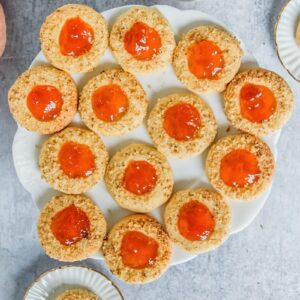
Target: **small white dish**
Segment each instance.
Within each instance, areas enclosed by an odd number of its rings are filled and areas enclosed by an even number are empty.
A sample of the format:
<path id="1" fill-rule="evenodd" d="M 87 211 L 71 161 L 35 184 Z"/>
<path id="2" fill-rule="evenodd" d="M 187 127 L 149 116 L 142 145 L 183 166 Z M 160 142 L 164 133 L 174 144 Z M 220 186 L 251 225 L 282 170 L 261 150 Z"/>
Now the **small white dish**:
<path id="1" fill-rule="evenodd" d="M 98 271 L 82 266 L 63 266 L 47 271 L 36 279 L 27 290 L 24 296 L 23 300 L 55 300 L 58 295 L 69 289 L 78 288 L 86 288 L 98 296 L 102 300 L 124 300 L 124 299 L 119 289 L 106 277 Z"/>
<path id="2" fill-rule="evenodd" d="M 275 42 L 278 56 L 282 64 L 293 78 L 299 82 L 300 82 L 300 45 L 297 44 L 296 37 L 296 32 L 298 24 L 300 21 L 300 0 L 288 0 L 282 9 L 278 17 L 277 22 L 275 26 Z"/>

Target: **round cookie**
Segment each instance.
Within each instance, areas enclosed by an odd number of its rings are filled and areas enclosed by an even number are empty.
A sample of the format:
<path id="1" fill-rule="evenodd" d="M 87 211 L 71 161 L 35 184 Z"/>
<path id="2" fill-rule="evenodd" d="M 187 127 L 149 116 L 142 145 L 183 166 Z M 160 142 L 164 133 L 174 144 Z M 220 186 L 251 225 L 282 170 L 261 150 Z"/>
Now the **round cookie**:
<path id="1" fill-rule="evenodd" d="M 247 134 L 240 134 L 238 135 L 228 136 L 221 139 L 214 144 L 209 151 L 206 161 L 206 171 L 209 179 L 214 188 L 226 198 L 234 200 L 251 200 L 260 195 L 270 184 L 274 174 L 275 166 L 275 162 L 270 148 L 265 142 L 253 135 Z"/>
<path id="2" fill-rule="evenodd" d="M 80 195 L 61 195 L 52 198 L 44 207 L 41 211 L 38 222 L 38 235 L 41 245 L 48 256 L 61 261 L 76 261 L 85 259 L 100 251 L 106 232 L 107 225 L 104 217 L 100 209 L 87 197 Z"/>
<path id="3" fill-rule="evenodd" d="M 166 158 L 159 152 L 155 149 L 145 144 L 131 144 L 115 154 L 110 161 L 107 167 L 105 175 L 105 180 L 106 186 L 111 195 L 120 206 L 126 209 L 137 212 L 149 212 L 165 203 L 171 195 L 173 187 L 173 176 L 171 168 Z"/>
<path id="4" fill-rule="evenodd" d="M 172 157 L 180 159 L 185 159 L 202 153 L 213 141 L 217 132 L 217 124 L 213 113 L 209 106 L 199 97 L 193 94 L 173 94 L 157 100 L 156 104 L 149 115 L 148 122 L 148 131 L 154 143 L 159 151 L 163 153 L 168 157 Z"/>
<path id="5" fill-rule="evenodd" d="M 292 113 L 294 100 L 292 91 L 284 79 L 277 74 L 273 72 L 259 68 L 255 68 L 238 74 L 228 85 L 224 94 L 224 106 L 225 112 L 230 122 L 237 128 L 243 131 L 259 136 L 263 136 L 279 129 L 288 121 Z"/>
<path id="6" fill-rule="evenodd" d="M 166 206 L 164 214 L 164 220 L 167 231 L 172 241 L 187 252 L 196 253 L 203 253 L 214 249 L 221 245 L 229 236 L 231 220 L 231 214 L 230 209 L 220 194 L 206 189 L 199 189 L 195 190 L 186 190 L 180 191 L 174 194 Z"/>
<path id="7" fill-rule="evenodd" d="M 170 261 L 172 249 L 170 240 L 167 234 L 156 220 L 146 215 L 139 214 L 129 216 L 118 222 L 110 231 L 108 237 L 103 246 L 103 251 L 107 266 L 115 276 L 121 280 L 131 284 L 143 284 L 159 278 L 166 270 Z"/>
<path id="8" fill-rule="evenodd" d="M 79 106 L 79 110 L 82 119 L 85 124 L 99 135 L 112 136 L 119 136 L 129 132 L 141 125 L 147 109 L 147 103 L 146 95 L 141 85 L 133 75 L 121 69 L 111 69 L 102 72 L 98 75 L 90 80 L 84 87 L 81 93 Z"/>
<path id="9" fill-rule="evenodd" d="M 98 296 L 97 296 L 89 290 L 80 288 L 75 288 L 77 289 L 73 289 L 67 290 L 65 291 L 56 298 L 56 300 L 100 300 Z"/>
<path id="10" fill-rule="evenodd" d="M 10 110 L 14 118 L 20 125 L 28 130 L 42 134 L 50 134 L 61 130 L 69 124 L 73 118 L 77 110 L 77 88 L 71 76 L 65 72 L 49 66 L 40 66 L 29 69 L 19 76 L 8 92 L 8 102 Z"/>
<path id="11" fill-rule="evenodd" d="M 103 56 L 108 46 L 108 31 L 106 23 L 102 15 L 86 5 L 74 4 L 68 4 L 58 8 L 50 15 L 46 19 L 41 27 L 40 34 L 41 48 L 48 61 L 57 68 L 73 73 L 77 73 L 90 71 L 99 64 L 99 58 Z"/>
<path id="12" fill-rule="evenodd" d="M 175 49 L 173 59 L 173 65 L 177 76 L 182 83 L 190 90 L 197 93 L 216 92 L 223 92 L 228 82 L 230 82 L 238 71 L 240 67 L 243 54 L 239 41 L 232 35 L 223 29 L 213 26 L 200 26 L 191 30 L 183 36 Z"/>
<path id="13" fill-rule="evenodd" d="M 122 68 L 127 71 L 133 73 L 147 73 L 161 70 L 171 63 L 172 59 L 173 51 L 175 47 L 175 43 L 174 34 L 168 22 L 157 9 L 147 7 L 139 6 L 131 8 L 117 18 L 117 20 L 114 24 L 110 36 L 110 46 L 112 51 Z"/>
<path id="14" fill-rule="evenodd" d="M 99 181 L 103 178 L 108 160 L 108 154 L 102 140 L 94 133 L 88 130 L 80 128 L 70 127 L 54 135 L 44 142 L 41 149 L 39 160 L 39 165 L 42 176 L 54 189 L 69 194 L 79 194 L 84 192 L 93 187 Z"/>

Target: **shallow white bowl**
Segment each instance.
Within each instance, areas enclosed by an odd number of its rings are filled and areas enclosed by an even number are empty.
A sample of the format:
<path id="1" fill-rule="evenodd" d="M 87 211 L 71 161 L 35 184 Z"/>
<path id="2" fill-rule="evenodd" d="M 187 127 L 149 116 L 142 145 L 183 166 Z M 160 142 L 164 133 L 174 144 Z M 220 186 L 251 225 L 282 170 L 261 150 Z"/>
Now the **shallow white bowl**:
<path id="1" fill-rule="evenodd" d="M 46 182 L 42 180 L 38 166 L 39 149 L 41 144 L 47 137 L 36 134 L 19 127 L 14 138 L 13 149 L 13 156 L 17 174 L 24 188 L 29 192 L 40 209 L 53 195 L 58 194 Z M 175 183 L 175 191 L 188 188 L 210 187 L 205 171 L 205 165 L 206 151 L 203 155 L 184 160 L 169 160 L 173 170 Z M 149 99 L 149 107 L 152 108 L 157 98 L 176 92 L 187 91 L 177 78 L 171 66 L 168 66 L 164 71 L 138 77 L 144 88 Z M 190 10 L 182 11 L 172 7 L 159 5 L 155 7 L 168 19 L 177 39 L 191 28 L 204 24 L 216 24 L 230 31 L 216 19 L 199 11 Z M 237 202 L 228 200 L 233 215 L 231 234 L 241 231 L 251 223 L 263 206 L 271 190 L 271 185 L 263 195 L 249 202 Z M 100 182 L 91 190 L 86 193 L 102 210 L 108 222 L 109 228 L 120 219 L 132 213 L 119 207 L 106 190 L 104 183 Z M 138 142 L 152 143 L 144 124 L 136 130 L 119 138 L 103 138 L 111 157 L 119 149 L 133 142 Z M 232 127 L 228 131 L 229 125 L 223 109 L 223 95 L 216 93 L 200 95 L 210 106 L 213 110 L 218 123 L 218 138 L 235 132 Z M 100 65 L 94 72 L 86 74 L 73 75 L 80 89 L 88 79 L 97 74 L 103 69 L 118 64 L 108 49 L 105 55 L 101 60 Z M 174 245 L 171 266 L 190 260 L 197 255 L 185 252 Z M 126 6 L 105 11 L 103 15 L 108 22 L 110 29 L 117 16 L 130 7 Z M 245 52 L 241 69 L 246 69 L 257 65 L 255 58 L 247 52 L 243 43 L 241 44 Z M 276 158 L 276 146 L 280 133 L 280 131 L 265 138 Z M 39 53 L 31 65 L 35 66 L 48 63 L 43 54 Z M 162 223 L 164 206 L 150 213 Z M 80 124 L 80 119 L 78 114 L 73 122 Z M 93 258 L 103 258 L 99 255 Z"/>
<path id="2" fill-rule="evenodd" d="M 85 288 L 91 291 L 103 300 L 123 300 L 124 298 L 119 290 L 111 281 L 98 271 L 86 267 L 76 266 L 66 266 L 53 269 L 46 272 L 37 278 L 28 289 L 24 296 L 24 300 L 54 300 L 60 294 L 66 290 L 76 288 Z"/>
<path id="3" fill-rule="evenodd" d="M 289 0 L 283 7 L 278 17 L 278 20 L 275 27 L 275 41 L 278 55 L 282 64 L 287 70 L 294 79 L 300 82 L 300 47 L 297 43 L 296 38 L 296 34 L 297 26 L 300 21 L 300 0 Z"/>

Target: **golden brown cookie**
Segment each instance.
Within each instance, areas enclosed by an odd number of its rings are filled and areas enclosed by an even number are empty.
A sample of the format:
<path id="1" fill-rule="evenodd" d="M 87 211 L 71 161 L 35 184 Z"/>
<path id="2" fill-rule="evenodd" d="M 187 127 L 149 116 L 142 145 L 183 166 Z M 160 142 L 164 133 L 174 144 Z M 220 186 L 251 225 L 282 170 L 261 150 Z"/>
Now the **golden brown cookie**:
<path id="1" fill-rule="evenodd" d="M 143 284 L 159 278 L 166 270 L 169 264 L 172 250 L 170 240 L 167 234 L 159 223 L 154 219 L 142 214 L 128 216 L 119 222 L 110 230 L 108 237 L 103 246 L 103 251 L 107 266 L 115 276 L 127 283 L 134 284 Z"/>
<path id="2" fill-rule="evenodd" d="M 206 189 L 198 189 L 196 190 L 186 190 L 180 191 L 174 194 L 166 206 L 164 214 L 164 220 L 168 234 L 173 242 L 187 252 L 198 253 L 206 252 L 214 249 L 221 245 L 228 237 L 229 235 L 231 220 L 231 214 L 230 209 L 220 194 Z"/>
<path id="3" fill-rule="evenodd" d="M 106 232 L 106 221 L 100 209 L 87 197 L 80 195 L 61 195 L 52 198 L 41 211 L 38 222 L 38 235 L 41 245 L 48 256 L 61 261 L 76 261 L 85 259 L 100 251 Z"/>
<path id="4" fill-rule="evenodd" d="M 129 210 L 137 212 L 148 212 L 160 206 L 168 200 L 172 192 L 173 186 L 173 176 L 171 168 L 166 158 L 159 152 L 155 149 L 145 144 L 131 144 L 115 154 L 110 161 L 107 167 L 105 175 L 105 180 L 106 186 L 111 195 L 120 206 Z"/>
<path id="5" fill-rule="evenodd" d="M 156 104 L 149 115 L 148 122 L 148 131 L 154 143 L 159 151 L 163 153 L 168 157 L 172 157 L 180 159 L 185 159 L 203 152 L 213 141 L 217 132 L 217 124 L 213 113 L 209 106 L 199 97 L 193 94 L 173 94 L 157 100 Z"/>
<path id="6" fill-rule="evenodd" d="M 173 64 L 176 74 L 179 79 L 187 88 L 196 93 L 217 92 L 222 92 L 238 71 L 240 67 L 243 54 L 239 41 L 232 35 L 220 27 L 212 26 L 200 26 L 191 30 L 183 36 L 174 51 Z"/>
<path id="7" fill-rule="evenodd" d="M 225 112 L 230 122 L 236 127 L 241 130 L 258 136 L 262 136 L 282 128 L 289 119 L 292 113 L 294 100 L 292 91 L 284 79 L 275 73 L 261 68 L 256 68 L 238 74 L 227 87 L 224 96 L 224 106 Z"/>
<path id="8" fill-rule="evenodd" d="M 214 188 L 218 191 L 225 197 L 234 200 L 250 200 L 260 195 L 270 184 L 274 175 L 275 163 L 272 152 L 267 144 L 257 137 L 249 134 L 238 134 L 240 135 L 228 136 L 221 139 L 214 144 L 209 151 L 206 162 L 206 171 L 209 179 Z"/>
<path id="9" fill-rule="evenodd" d="M 156 8 L 152 8 L 140 6 L 131 8 L 121 15 L 118 18 L 114 24 L 110 36 L 110 46 L 116 58 L 124 70 L 133 73 L 147 73 L 161 70 L 171 63 L 172 59 L 173 51 L 175 47 L 175 43 L 174 34 L 168 22 Z"/>
<path id="10" fill-rule="evenodd" d="M 84 87 L 81 93 L 79 107 L 80 114 L 83 121 L 88 127 L 99 135 L 114 136 L 119 136 L 127 133 L 133 130 L 142 124 L 143 118 L 145 117 L 148 101 L 147 103 L 146 95 L 141 85 L 133 75 L 121 69 L 111 69 L 102 72 L 98 75 L 90 80 Z"/>
<path id="11" fill-rule="evenodd" d="M 56 190 L 69 194 L 79 194 L 84 192 L 91 188 L 103 178 L 108 160 L 108 154 L 102 140 L 94 133 L 88 130 L 74 127 L 70 127 L 54 135 L 44 142 L 41 149 L 39 160 L 39 165 L 43 178 Z"/>
<path id="12" fill-rule="evenodd" d="M 106 50 L 108 45 L 108 31 L 106 23 L 102 15 L 86 5 L 74 4 L 68 4 L 58 8 L 50 15 L 46 19 L 41 27 L 40 34 L 41 48 L 48 61 L 56 67 L 71 73 L 77 73 L 90 71 L 98 65 L 100 57 L 102 57 Z"/>
<path id="13" fill-rule="evenodd" d="M 28 130 L 42 134 L 50 134 L 61 130 L 69 124 L 77 111 L 77 88 L 71 76 L 65 72 L 49 66 L 41 66 L 29 69 L 19 76 L 8 92 L 8 101 L 10 110 L 14 118 L 20 125 Z"/>
<path id="14" fill-rule="evenodd" d="M 65 291 L 56 298 L 56 300 L 100 300 L 100 298 L 90 291 L 86 289 L 78 288 L 74 289 L 70 289 Z"/>

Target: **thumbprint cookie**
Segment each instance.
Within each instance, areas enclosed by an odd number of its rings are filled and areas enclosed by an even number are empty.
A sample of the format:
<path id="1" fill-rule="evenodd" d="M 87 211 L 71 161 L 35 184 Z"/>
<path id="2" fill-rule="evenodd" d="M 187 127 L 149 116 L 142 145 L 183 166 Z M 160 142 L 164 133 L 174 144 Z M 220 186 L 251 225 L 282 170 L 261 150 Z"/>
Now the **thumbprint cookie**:
<path id="1" fill-rule="evenodd" d="M 38 235 L 41 245 L 48 256 L 61 261 L 74 261 L 86 259 L 100 251 L 106 232 L 107 225 L 104 217 L 100 209 L 87 197 L 80 195 L 61 195 L 52 198 L 41 211 L 38 222 Z"/>
<path id="2" fill-rule="evenodd" d="M 86 289 L 78 288 L 77 289 L 73 289 L 67 290 L 61 294 L 55 299 L 57 300 L 100 300 L 100 298 L 90 291 Z"/>
<path id="3" fill-rule="evenodd" d="M 156 104 L 150 113 L 148 120 L 148 131 L 154 143 L 159 151 L 170 157 L 181 159 L 185 159 L 203 152 L 213 141 L 217 132 L 217 124 L 213 113 L 209 106 L 199 97 L 193 94 L 173 94 L 158 100 Z"/>
<path id="4" fill-rule="evenodd" d="M 231 34 L 220 28 L 212 26 L 200 26 L 191 30 L 185 35 L 182 38 L 174 51 L 173 64 L 176 74 L 180 81 L 189 89 L 197 93 L 214 92 L 223 92 L 227 83 L 231 81 L 240 68 L 243 52 L 237 39 Z"/>
<path id="5" fill-rule="evenodd" d="M 188 252 L 197 253 L 203 253 L 214 249 L 221 245 L 228 237 L 231 223 L 231 214 L 230 209 L 220 194 L 206 189 L 198 189 L 196 190 L 188 190 L 180 191 L 173 195 L 166 207 L 164 214 L 164 219 L 167 231 L 171 239 L 174 243 Z"/>
<path id="6" fill-rule="evenodd" d="M 156 8 L 140 7 L 131 8 L 120 16 L 119 17 L 113 26 L 110 36 L 110 46 L 116 58 L 124 70 L 134 73 L 146 73 L 161 70 L 171 63 L 172 59 L 173 51 L 175 47 L 175 43 L 174 34 L 168 22 Z"/>
<path id="7" fill-rule="evenodd" d="M 119 136 L 127 133 L 140 126 L 146 114 L 147 106 L 147 101 L 145 93 L 141 85 L 133 75 L 121 69 L 111 69 L 102 72 L 97 76 L 92 79 L 86 84 L 81 93 L 79 107 L 80 114 L 83 121 L 91 130 L 95 131 L 98 135 L 102 134 L 108 136 Z"/>
<path id="8" fill-rule="evenodd" d="M 171 168 L 166 158 L 159 152 L 155 149 L 145 144 L 131 144 L 115 154 L 110 161 L 107 167 L 105 175 L 105 183 L 111 195 L 120 206 L 126 209 L 136 212 L 148 212 L 160 206 L 168 200 L 171 195 L 173 187 L 173 176 Z"/>
<path id="9" fill-rule="evenodd" d="M 88 6 L 76 4 L 67 4 L 55 10 L 51 15 L 47 17 L 41 28 L 40 33 L 41 48 L 48 61 L 56 67 L 72 73 L 77 73 L 91 71 L 99 62 L 100 57 L 104 54 L 108 46 L 108 30 L 104 18 L 97 12 Z"/>
<path id="10" fill-rule="evenodd" d="M 159 278 L 166 270 L 169 264 L 171 255 L 171 243 L 167 234 L 159 223 L 154 219 L 145 215 L 139 214 L 126 217 L 117 223 L 110 231 L 108 237 L 103 246 L 103 251 L 107 266 L 115 276 L 124 281 L 131 284 L 143 284 Z"/>
<path id="11" fill-rule="evenodd" d="M 55 134 L 43 143 L 40 154 L 39 161 L 39 165 L 43 178 L 56 190 L 69 194 L 79 194 L 84 192 L 93 187 L 98 181 L 102 180 L 104 175 L 106 166 L 108 161 L 108 154 L 102 140 L 94 133 L 88 130 L 74 127 L 69 127 L 59 133 Z"/>
<path id="12" fill-rule="evenodd" d="M 206 162 L 206 169 L 208 177 L 213 187 L 225 197 L 234 200 L 250 200 L 256 197 L 266 190 L 272 179 L 274 174 L 275 164 L 272 152 L 269 147 L 265 142 L 253 135 L 247 134 L 239 134 L 241 135 L 228 136 L 219 140 L 213 145 L 209 151 Z"/>
<path id="13" fill-rule="evenodd" d="M 42 66 L 29 69 L 19 76 L 10 89 L 8 95 L 8 102 L 10 110 L 14 118 L 20 125 L 28 130 L 42 134 L 50 134 L 61 130 L 69 124 L 77 111 L 77 88 L 71 76 L 65 72 L 48 66 Z"/>
<path id="14" fill-rule="evenodd" d="M 258 68 L 246 71 L 238 74 L 227 87 L 224 96 L 225 113 L 232 124 L 236 127 L 241 130 L 258 136 L 262 136 L 279 129 L 289 120 L 293 109 L 293 94 L 290 88 L 283 78 L 273 72 Z"/>

